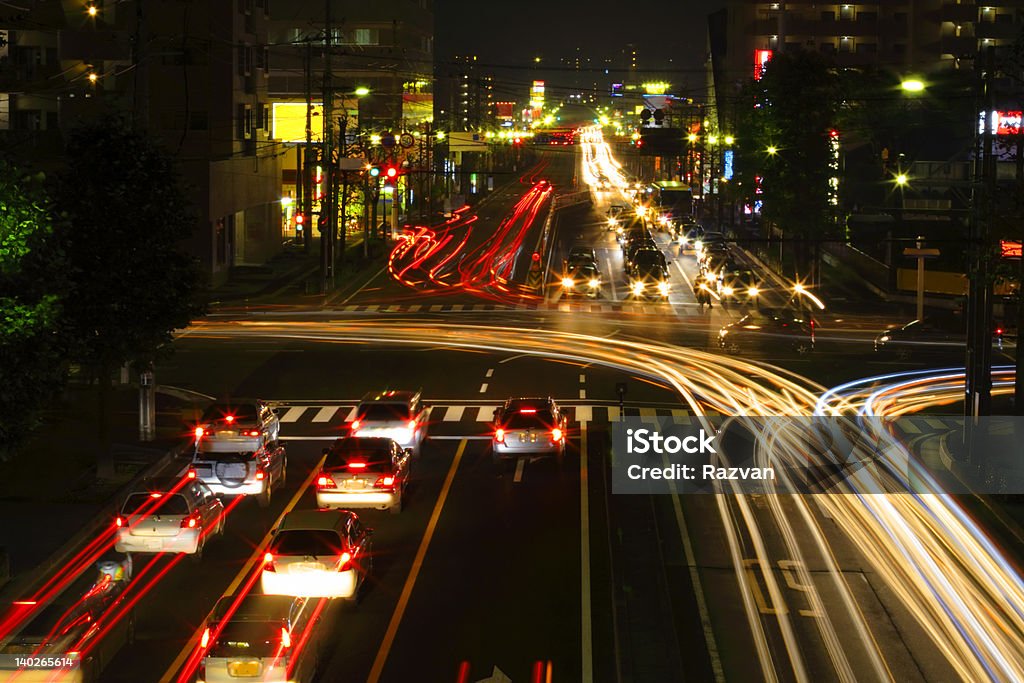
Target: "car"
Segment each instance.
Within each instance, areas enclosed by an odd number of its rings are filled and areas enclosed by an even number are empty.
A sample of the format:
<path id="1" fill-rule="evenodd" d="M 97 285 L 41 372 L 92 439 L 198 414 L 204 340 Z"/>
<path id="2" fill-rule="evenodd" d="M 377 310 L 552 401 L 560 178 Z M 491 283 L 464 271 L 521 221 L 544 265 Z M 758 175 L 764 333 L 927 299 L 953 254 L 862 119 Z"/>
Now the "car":
<path id="1" fill-rule="evenodd" d="M 656 242 L 652 240 L 642 239 L 637 239 L 630 243 L 624 252 L 623 259 L 623 264 L 624 270 L 627 275 L 631 274 L 633 267 L 634 261 L 638 253 L 646 251 L 660 251 Z"/>
<path id="2" fill-rule="evenodd" d="M 242 596 L 227 596 L 219 599 L 205 624 L 198 645 L 197 683 L 228 683 L 240 680 L 280 683 L 312 683 L 317 672 L 321 653 L 325 645 L 326 629 L 320 622 L 325 611 L 319 600 L 249 593 Z"/>
<path id="3" fill-rule="evenodd" d="M 336 441 L 330 448 L 324 449 L 324 461 L 316 478 L 316 500 L 318 508 L 324 509 L 337 508 L 371 508 L 387 510 L 394 514 L 399 513 L 402 509 L 411 469 L 411 450 L 402 448 L 393 439 L 374 437 L 344 437 Z"/>
<path id="4" fill-rule="evenodd" d="M 648 229 L 644 220 L 638 217 L 635 217 L 627 223 L 620 226 L 617 232 L 617 239 L 624 249 L 626 244 L 635 239 L 640 238 L 653 240 L 653 236 Z"/>
<path id="5" fill-rule="evenodd" d="M 287 595 L 295 597 L 340 598 L 355 602 L 360 597 L 372 567 L 372 530 L 363 525 L 356 514 L 349 510 L 293 510 L 284 516 L 279 527 L 275 529 L 264 557 L 260 580 L 262 593 L 269 595 Z"/>
<path id="6" fill-rule="evenodd" d="M 887 329 L 874 339 L 874 351 L 881 356 L 886 355 L 905 360 L 913 356 L 934 358 L 941 357 L 958 359 L 962 361 L 966 350 L 966 322 L 961 315 L 954 313 L 927 316 L 904 325 Z M 1000 326 L 994 326 L 992 333 L 993 350 L 1001 350 L 1003 346 L 1004 329 Z"/>
<path id="7" fill-rule="evenodd" d="M 259 400 L 240 400 L 214 403 L 206 409 L 194 431 L 196 441 L 203 441 L 205 450 L 209 452 L 230 452 L 255 451 L 267 444 L 276 444 L 279 438 L 280 422 L 276 413 L 267 403 Z"/>
<path id="8" fill-rule="evenodd" d="M 633 212 L 632 208 L 620 202 L 612 202 L 609 207 L 607 213 L 607 226 L 609 230 L 613 230 L 620 225 L 623 220 Z"/>
<path id="9" fill-rule="evenodd" d="M 701 240 L 704 234 L 703 228 L 695 223 L 691 223 L 683 226 L 677 233 L 677 242 L 683 251 L 695 252 L 698 244 Z"/>
<path id="10" fill-rule="evenodd" d="M 126 553 L 182 553 L 192 555 L 198 560 L 210 535 L 222 535 L 225 527 L 224 505 L 203 482 L 188 477 L 182 478 L 163 477 L 145 479 L 127 495 L 115 519 L 116 533 L 115 550 Z"/>
<path id="11" fill-rule="evenodd" d="M 564 456 L 566 444 L 567 420 L 554 400 L 548 398 L 510 398 L 494 412 L 494 431 L 492 437 L 492 458 L 496 464 L 503 460 L 526 454 L 554 454 L 560 458 Z"/>
<path id="12" fill-rule="evenodd" d="M 573 246 L 570 250 L 566 260 L 568 264 L 591 263 L 597 264 L 598 260 L 594 248 L 582 246 Z"/>
<path id="13" fill-rule="evenodd" d="M 0 640 L 0 682 L 23 683 L 91 683 L 98 680 L 106 663 L 114 659 L 123 645 L 135 643 L 135 612 L 125 592 L 132 578 L 132 562 L 130 556 L 106 554 L 95 566 L 98 571 L 91 576 L 85 573 L 57 595 L 52 601 L 38 606 L 20 627 Z M 43 659 L 43 665 L 30 668 L 19 668 L 14 657 L 34 657 Z M 70 668 L 60 665 L 69 656 L 78 660 L 77 666 Z M 35 608 L 33 601 L 20 601 L 18 609 Z M 46 659 L 58 660 L 51 665 Z"/>
<path id="14" fill-rule="evenodd" d="M 753 271 L 747 268 L 731 268 L 721 272 L 718 291 L 719 297 L 723 304 L 734 303 L 751 304 L 757 301 L 763 290 L 763 286 L 760 280 Z"/>
<path id="15" fill-rule="evenodd" d="M 422 402 L 421 391 L 387 390 L 365 394 L 356 408 L 355 417 L 348 427 L 350 436 L 369 437 L 381 437 L 393 439 L 403 448 L 410 448 L 414 455 L 419 455 L 423 441 L 426 439 L 430 408 Z"/>
<path id="16" fill-rule="evenodd" d="M 668 267 L 663 254 L 655 249 L 645 249 L 637 251 L 631 264 L 629 286 L 630 295 L 636 298 L 658 298 L 668 300 L 670 289 Z"/>
<path id="17" fill-rule="evenodd" d="M 229 452 L 208 451 L 203 447 L 209 442 L 198 441 L 187 475 L 206 484 L 216 496 L 248 495 L 256 497 L 260 507 L 269 507 L 273 491 L 286 483 L 287 459 L 285 448 L 280 444 L 266 444 L 254 451 Z"/>
<path id="18" fill-rule="evenodd" d="M 798 354 L 803 355 L 813 350 L 815 341 L 813 320 L 803 316 L 799 313 L 782 309 L 752 309 L 740 319 L 721 328 L 719 332 L 718 341 L 720 348 L 731 353 L 737 353 L 773 344 L 782 345 Z"/>
<path id="19" fill-rule="evenodd" d="M 578 294 L 592 298 L 596 298 L 601 295 L 602 277 L 596 263 L 586 262 L 575 264 L 570 264 L 561 282 L 564 297 Z"/>

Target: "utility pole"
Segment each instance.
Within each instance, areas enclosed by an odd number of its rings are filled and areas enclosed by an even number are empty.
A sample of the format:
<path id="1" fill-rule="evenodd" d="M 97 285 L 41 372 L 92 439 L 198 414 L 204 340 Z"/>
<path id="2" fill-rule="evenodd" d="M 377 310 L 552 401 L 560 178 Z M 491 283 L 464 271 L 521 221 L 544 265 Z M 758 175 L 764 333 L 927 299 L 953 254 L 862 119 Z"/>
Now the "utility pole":
<path id="1" fill-rule="evenodd" d="M 1017 124 L 1016 149 L 1016 180 L 1018 187 L 1017 197 L 1019 202 L 1024 201 L 1024 115 L 1022 115 Z M 1014 415 L 1024 415 L 1024 355 L 1018 350 L 1015 354 Z M 1018 264 L 1017 319 L 1017 337 L 1019 346 L 1021 331 L 1024 327 L 1024 240 L 1022 240 L 1022 251 Z M 1023 208 L 1018 204 L 1018 212 Z"/>
<path id="2" fill-rule="evenodd" d="M 333 41 L 331 22 L 331 0 L 325 0 L 325 26 L 322 118 L 323 122 L 322 165 L 323 181 L 326 191 L 321 201 L 321 213 L 319 223 L 321 227 L 321 261 L 323 292 L 327 293 L 333 286 L 334 266 L 334 241 L 336 214 L 334 210 L 333 133 L 332 53 Z"/>
<path id="3" fill-rule="evenodd" d="M 311 159 L 313 154 L 312 137 L 312 42 L 307 38 L 305 57 L 306 120 L 305 133 L 305 146 L 303 151 L 300 175 L 301 188 L 299 194 L 300 211 L 304 217 L 303 236 L 303 250 L 308 253 L 311 247 L 313 225 L 312 224 L 312 210 L 313 202 L 311 176 Z"/>
<path id="4" fill-rule="evenodd" d="M 994 106 L 994 46 L 986 49 L 986 60 L 982 83 L 983 120 L 980 138 L 981 153 L 976 155 L 970 237 L 969 243 L 972 255 L 967 306 L 968 326 L 967 337 L 964 416 L 973 420 L 991 413 L 992 290 L 989 274 L 989 238 L 995 179 L 995 166 L 991 117 Z M 975 460 L 975 450 L 971 448 L 971 460 Z"/>

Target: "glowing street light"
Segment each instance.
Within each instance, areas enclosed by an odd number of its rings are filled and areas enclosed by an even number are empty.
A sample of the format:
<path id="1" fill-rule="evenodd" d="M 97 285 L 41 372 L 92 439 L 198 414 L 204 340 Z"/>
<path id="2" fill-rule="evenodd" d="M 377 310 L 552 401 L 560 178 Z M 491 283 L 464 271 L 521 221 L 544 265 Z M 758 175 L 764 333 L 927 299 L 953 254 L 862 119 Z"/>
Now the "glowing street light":
<path id="1" fill-rule="evenodd" d="M 919 92 L 924 91 L 925 85 L 920 79 L 908 79 L 901 82 L 901 87 L 904 91 L 911 92 Z"/>
<path id="2" fill-rule="evenodd" d="M 354 90 L 354 94 L 361 97 L 370 94 L 369 88 L 365 87 L 359 87 Z"/>
<path id="3" fill-rule="evenodd" d="M 821 300 L 808 290 L 800 283 L 795 283 L 793 287 L 794 293 L 798 295 L 803 296 L 809 299 L 821 310 L 825 310 L 825 305 Z"/>
<path id="4" fill-rule="evenodd" d="M 687 138 L 690 143 L 694 143 L 697 141 L 698 137 L 695 133 L 692 133 L 688 134 Z"/>
<path id="5" fill-rule="evenodd" d="M 90 72 L 88 75 L 88 80 L 89 80 L 91 84 L 95 84 L 98 80 L 98 74 L 94 72 Z"/>
<path id="6" fill-rule="evenodd" d="M 709 135 L 708 138 L 708 142 L 713 145 L 718 143 L 718 137 L 715 135 Z"/>
<path id="7" fill-rule="evenodd" d="M 908 176 L 904 173 L 900 173 L 895 176 L 894 180 L 897 186 L 903 187 L 909 182 Z"/>
<path id="8" fill-rule="evenodd" d="M 734 137 L 730 135 L 726 135 L 724 139 L 726 145 L 732 145 L 734 141 Z"/>
<path id="9" fill-rule="evenodd" d="M 766 149 L 767 154 L 771 156 L 772 156 L 776 155 L 778 151 L 777 147 L 773 145 L 769 145 Z"/>
<path id="10" fill-rule="evenodd" d="M 98 9 L 96 5 L 91 4 L 87 6 L 87 13 L 89 17 L 95 18 L 98 13 Z"/>

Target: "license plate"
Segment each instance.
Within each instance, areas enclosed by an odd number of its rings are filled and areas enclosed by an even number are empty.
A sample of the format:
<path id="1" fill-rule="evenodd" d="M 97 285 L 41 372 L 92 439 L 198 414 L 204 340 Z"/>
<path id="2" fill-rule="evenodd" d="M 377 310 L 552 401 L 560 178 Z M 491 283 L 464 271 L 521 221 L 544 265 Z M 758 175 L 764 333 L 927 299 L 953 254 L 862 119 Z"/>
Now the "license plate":
<path id="1" fill-rule="evenodd" d="M 259 675 L 259 661 L 233 661 L 228 663 L 227 668 L 229 675 L 236 677 L 254 677 Z"/>
<path id="2" fill-rule="evenodd" d="M 525 443 L 536 443 L 536 435 L 532 433 L 520 433 L 520 442 Z"/>
<path id="3" fill-rule="evenodd" d="M 145 547 L 148 549 L 160 549 L 162 546 L 162 541 L 158 539 L 147 539 L 145 542 Z"/>
<path id="4" fill-rule="evenodd" d="M 344 483 L 346 484 L 345 488 L 350 489 L 363 489 L 365 485 L 362 480 L 353 479 Z"/>

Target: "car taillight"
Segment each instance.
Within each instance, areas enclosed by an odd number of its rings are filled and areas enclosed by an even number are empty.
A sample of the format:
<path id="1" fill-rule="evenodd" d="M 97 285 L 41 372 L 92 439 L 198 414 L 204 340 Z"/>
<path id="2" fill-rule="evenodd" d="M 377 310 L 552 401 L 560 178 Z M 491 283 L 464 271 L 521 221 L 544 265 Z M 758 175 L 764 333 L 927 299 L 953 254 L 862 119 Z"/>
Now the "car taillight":
<path id="1" fill-rule="evenodd" d="M 197 440 L 202 438 L 205 432 L 204 428 L 202 427 L 196 427 L 194 431 L 194 435 Z"/>
<path id="2" fill-rule="evenodd" d="M 123 527 L 125 524 L 125 519 L 121 516 L 117 516 L 115 520 L 115 525 L 118 529 L 119 528 Z"/>
<path id="3" fill-rule="evenodd" d="M 361 425 L 361 421 L 360 420 L 356 420 L 351 423 L 351 429 L 353 432 L 358 430 L 359 429 Z"/>
<path id="4" fill-rule="evenodd" d="M 290 634 L 286 627 L 281 627 L 281 644 L 283 648 L 287 648 L 291 647 L 291 639 Z"/>
<path id="5" fill-rule="evenodd" d="M 496 442 L 500 443 L 504 443 L 505 434 L 505 430 L 501 428 L 496 429 L 494 437 Z"/>
<path id="6" fill-rule="evenodd" d="M 262 469 L 258 469 L 256 473 L 255 478 L 257 481 L 262 481 L 265 477 L 265 473 Z"/>
<path id="7" fill-rule="evenodd" d="M 251 430 L 242 434 L 252 437 L 258 437 L 260 433 L 259 432 L 258 430 Z"/>
<path id="8" fill-rule="evenodd" d="M 552 442 L 560 442 L 563 438 L 563 433 L 561 429 L 556 427 L 552 429 Z"/>
<path id="9" fill-rule="evenodd" d="M 340 564 L 339 571 L 345 571 L 349 569 L 349 564 L 353 556 L 348 552 L 342 552 L 340 559 Z"/>
<path id="10" fill-rule="evenodd" d="M 328 475 L 320 475 L 317 479 L 316 484 L 318 488 L 336 488 L 336 484 L 332 478 Z"/>
<path id="11" fill-rule="evenodd" d="M 367 465 L 365 462 L 349 462 L 347 466 L 351 469 L 365 469 Z"/>
<path id="12" fill-rule="evenodd" d="M 267 552 L 264 556 L 264 562 L 263 571 L 276 572 L 274 564 L 273 565 L 274 557 L 271 552 Z"/>
<path id="13" fill-rule="evenodd" d="M 415 431 L 417 428 L 417 422 L 414 420 L 410 420 L 407 425 L 407 428 L 411 431 Z"/>
<path id="14" fill-rule="evenodd" d="M 228 415 L 224 417 L 224 420 L 229 423 L 233 422 L 235 418 L 233 415 Z"/>
<path id="15" fill-rule="evenodd" d="M 190 515 L 181 520 L 180 528 L 186 528 L 191 529 L 199 527 L 199 515 Z"/>
<path id="16" fill-rule="evenodd" d="M 384 487 L 389 487 L 393 486 L 394 482 L 394 476 L 387 475 L 389 476 L 383 476 L 378 478 L 375 483 L 374 486 L 379 488 Z"/>
<path id="17" fill-rule="evenodd" d="M 197 473 L 195 469 L 191 468 L 187 471 L 186 477 L 187 479 L 192 480 L 196 479 L 197 477 Z"/>
<path id="18" fill-rule="evenodd" d="M 203 632 L 201 638 L 200 643 L 200 647 L 204 649 L 208 647 L 210 640 L 210 628 L 206 627 Z"/>

